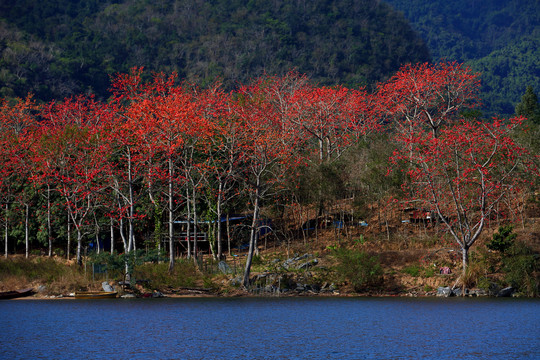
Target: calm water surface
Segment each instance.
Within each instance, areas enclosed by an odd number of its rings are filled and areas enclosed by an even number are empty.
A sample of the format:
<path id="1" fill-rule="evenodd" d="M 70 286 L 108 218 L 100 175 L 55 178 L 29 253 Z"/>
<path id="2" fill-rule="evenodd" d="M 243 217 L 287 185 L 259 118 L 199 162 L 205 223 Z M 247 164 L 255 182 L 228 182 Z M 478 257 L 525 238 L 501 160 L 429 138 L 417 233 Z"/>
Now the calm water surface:
<path id="1" fill-rule="evenodd" d="M 0 359 L 274 359 L 540 359 L 540 299 L 486 299 L 316 298 L 260 298 L 236 299 L 122 299 L 100 300 L 18 300 L 0 302 Z"/>

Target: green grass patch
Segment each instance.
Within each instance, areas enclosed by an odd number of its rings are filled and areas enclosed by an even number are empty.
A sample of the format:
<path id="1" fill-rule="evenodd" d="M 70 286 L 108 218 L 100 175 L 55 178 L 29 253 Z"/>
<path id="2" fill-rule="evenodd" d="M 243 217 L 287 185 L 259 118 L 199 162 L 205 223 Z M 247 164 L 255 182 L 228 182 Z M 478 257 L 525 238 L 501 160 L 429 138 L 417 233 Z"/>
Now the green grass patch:
<path id="1" fill-rule="evenodd" d="M 435 276 L 436 270 L 433 266 L 424 266 L 420 264 L 414 264 L 408 266 L 401 270 L 403 274 L 407 274 L 414 277 L 423 277 L 427 278 Z"/>
<path id="2" fill-rule="evenodd" d="M 146 279 L 150 281 L 150 285 L 154 288 L 173 287 L 173 288 L 186 287 L 195 287 L 201 276 L 197 271 L 197 269 L 192 260 L 176 260 L 172 273 L 168 272 L 169 262 L 157 263 L 145 263 L 137 266 L 133 276 L 139 279 Z"/>
<path id="3" fill-rule="evenodd" d="M 334 250 L 334 256 L 338 262 L 335 268 L 338 277 L 340 281 L 344 281 L 352 285 L 355 291 L 359 292 L 379 288 L 383 283 L 383 271 L 378 257 L 370 255 L 366 252 L 341 248 Z"/>
<path id="4" fill-rule="evenodd" d="M 416 277 L 420 276 L 420 270 L 421 270 L 420 266 L 416 265 L 412 265 L 405 267 L 402 271 L 402 272 L 411 276 Z"/>

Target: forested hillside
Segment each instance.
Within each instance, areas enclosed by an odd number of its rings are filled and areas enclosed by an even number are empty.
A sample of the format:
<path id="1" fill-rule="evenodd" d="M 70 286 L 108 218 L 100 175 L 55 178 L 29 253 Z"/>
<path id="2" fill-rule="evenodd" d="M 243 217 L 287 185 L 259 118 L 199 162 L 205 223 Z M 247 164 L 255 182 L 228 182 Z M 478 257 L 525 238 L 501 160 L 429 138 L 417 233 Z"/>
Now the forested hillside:
<path id="1" fill-rule="evenodd" d="M 459 0 L 450 1 L 438 0 L 385 0 L 390 4 L 403 13 L 426 41 L 435 61 L 442 59 L 466 62 L 474 69 L 482 73 L 484 109 L 485 113 L 495 113 L 512 114 L 516 105 L 529 84 L 537 91 L 540 89 L 540 51 L 538 45 L 540 38 L 540 3 L 536 0 L 495 0 L 481 1 Z"/>
<path id="2" fill-rule="evenodd" d="M 298 250 L 331 257 L 317 286 L 324 289 L 333 280 L 358 292 L 387 286 L 394 293 L 401 291 L 401 283 L 395 280 L 395 259 L 402 259 L 401 251 L 421 239 L 427 247 L 459 252 L 462 258 L 438 256 L 431 260 L 423 247 L 409 257 L 431 277 L 439 266 L 461 270 L 463 288 L 483 283 L 511 284 L 525 294 L 539 294 L 537 243 L 536 219 L 538 179 L 538 99 L 531 86 L 514 116 L 486 122 L 477 110 L 484 99 L 483 116 L 493 112 L 511 113 L 528 85 L 538 84 L 538 37 L 533 6 L 521 9 L 528 14 L 506 30 L 504 26 L 510 13 L 517 19 L 517 3 L 487 2 L 514 11 L 498 17 L 480 2 L 456 1 L 456 9 L 438 1 L 419 7 L 440 23 L 430 44 L 440 44 L 435 57 L 470 61 L 472 66 L 455 61 L 433 61 L 427 45 L 401 14 L 380 0 L 202 0 L 42 1 L 23 0 L 0 2 L 0 222 L 5 257 L 41 255 L 75 257 L 78 263 L 105 250 L 127 279 L 137 262 L 168 261 L 166 265 L 172 275 L 178 258 L 186 256 L 199 270 L 204 259 L 214 261 L 226 259 L 243 268 L 243 277 L 230 286 L 259 287 L 254 269 L 264 259 L 259 254 L 271 241 L 287 259 Z M 520 265 L 492 257 L 479 265 L 487 237 L 505 223 L 520 223 L 529 241 L 509 250 Z M 376 252 L 385 249 L 394 252 L 381 259 L 388 267 L 382 272 Z M 480 94 L 480 76 L 475 70 L 482 70 L 485 94 Z M 451 20 L 464 10 L 463 22 Z M 371 269 L 351 265 L 372 263 Z M 435 11 L 448 10 L 448 18 Z M 502 280 L 500 272 L 513 276 Z M 492 265 L 504 262 L 504 269 Z"/>
<path id="3" fill-rule="evenodd" d="M 2 68 L 0 76 L 0 96 L 24 96 L 30 90 L 40 99 L 49 100 L 75 93 L 92 92 L 101 97 L 107 96 L 110 74 L 127 71 L 133 66 L 142 66 L 151 71 L 178 72 L 180 77 L 206 85 L 220 78 L 226 87 L 232 88 L 264 73 L 281 75 L 294 68 L 321 84 L 341 84 L 349 86 L 369 85 L 387 79 L 404 63 L 429 61 L 430 57 L 427 47 L 402 16 L 387 5 L 374 0 L 264 1 L 260 0 L 242 1 L 217 0 L 213 1 L 150 1 L 136 0 L 114 1 L 72 1 L 62 0 L 42 2 L 24 1 L 3 1 L 0 6 L 3 22 L 0 26 L 0 48 Z"/>

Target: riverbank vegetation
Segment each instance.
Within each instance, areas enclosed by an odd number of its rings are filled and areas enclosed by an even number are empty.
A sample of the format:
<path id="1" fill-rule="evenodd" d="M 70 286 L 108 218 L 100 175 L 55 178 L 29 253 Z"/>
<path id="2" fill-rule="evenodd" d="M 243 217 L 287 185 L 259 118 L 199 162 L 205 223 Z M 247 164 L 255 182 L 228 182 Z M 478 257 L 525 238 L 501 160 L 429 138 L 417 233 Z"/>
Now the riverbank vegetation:
<path id="1" fill-rule="evenodd" d="M 524 126 L 534 132 L 538 125 L 522 117 L 482 119 L 474 110 L 478 103 L 479 75 L 459 63 L 406 65 L 373 92 L 362 88 L 316 86 L 304 75 L 292 71 L 282 77 L 264 76 L 228 93 L 217 83 L 204 89 L 182 80 L 175 74 L 153 74 L 150 80 L 140 68 L 114 77 L 109 102 L 83 95 L 39 105 L 30 97 L 1 103 L 0 114 L 2 213 L 5 246 L 2 276 L 21 276 L 19 261 L 10 260 L 10 254 L 21 253 L 28 259 L 37 254 L 69 260 L 74 256 L 67 275 L 62 273 L 40 280 L 50 284 L 63 278 L 72 287 L 91 287 L 88 264 L 95 281 L 96 265 L 105 266 L 113 281 L 128 283 L 140 292 L 155 288 L 176 292 L 196 288 L 224 294 L 239 291 L 318 293 L 431 293 L 440 286 L 464 287 L 513 285 L 526 295 L 538 295 L 538 167 L 537 142 L 529 141 Z M 521 226 L 519 241 L 507 236 L 484 245 L 500 226 L 512 223 Z M 32 262 L 28 269 L 42 262 L 54 272 L 58 263 L 43 258 Z M 33 274 L 25 282 L 39 281 Z"/>
<path id="2" fill-rule="evenodd" d="M 306 252 L 306 247 L 300 244 L 288 250 L 296 251 L 288 257 L 286 249 L 277 244 L 261 250 L 253 269 L 252 288 L 246 292 L 241 285 L 243 254 L 225 258 L 229 270 L 220 271 L 219 263 L 207 255 L 196 263 L 186 259 L 177 259 L 173 272 L 168 272 L 168 262 L 139 262 L 132 270 L 132 287 L 123 288 L 124 275 L 122 267 L 93 256 L 86 258 L 82 267 L 64 258 L 33 255 L 26 259 L 20 255 L 11 256 L 7 259 L 0 259 L 0 278 L 1 290 L 34 287 L 37 298 L 51 298 L 66 297 L 78 290 L 102 290 L 102 282 L 106 281 L 119 291 L 120 295 L 131 294 L 142 297 L 157 293 L 170 297 L 181 296 L 342 296 L 360 295 L 381 296 L 435 296 L 439 287 L 464 287 L 476 296 L 497 296 L 502 289 L 512 285 L 517 296 L 538 296 L 538 251 L 534 249 L 537 243 L 531 241 L 530 236 L 538 236 L 538 226 L 532 230 L 515 230 L 518 237 L 509 253 L 505 255 L 490 251 L 488 236 L 473 254 L 466 277 L 459 280 L 459 255 L 456 248 L 448 244 L 445 248 L 435 239 L 419 234 L 417 229 L 405 228 L 409 243 L 403 241 L 403 234 L 395 233 L 389 241 L 385 236 L 366 236 L 363 241 L 353 237 L 349 241 L 343 236 L 337 246 L 333 236 L 319 238 L 317 246 L 311 245 L 308 250 L 317 250 L 312 254 Z M 451 270 L 449 274 L 440 273 L 445 266 Z M 95 260 L 99 260 L 100 268 L 92 268 Z M 297 268 L 307 263 L 312 265 L 301 268 Z M 494 231 L 493 238 L 497 237 L 498 232 Z"/>

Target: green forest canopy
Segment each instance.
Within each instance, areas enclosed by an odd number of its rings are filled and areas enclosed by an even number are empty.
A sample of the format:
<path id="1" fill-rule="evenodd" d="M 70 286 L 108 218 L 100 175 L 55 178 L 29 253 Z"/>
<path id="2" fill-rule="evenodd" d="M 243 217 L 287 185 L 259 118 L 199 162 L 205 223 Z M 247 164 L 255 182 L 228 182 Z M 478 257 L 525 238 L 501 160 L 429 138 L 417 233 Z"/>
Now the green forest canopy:
<path id="1" fill-rule="evenodd" d="M 111 74 L 128 72 L 131 67 L 142 66 L 151 71 L 178 72 L 180 77 L 205 85 L 220 79 L 229 90 L 265 73 L 282 75 L 292 68 L 306 74 L 314 81 L 322 85 L 342 84 L 349 87 L 371 86 L 390 77 L 402 64 L 420 62 L 443 59 L 468 63 L 474 70 L 482 72 L 484 114 L 511 114 L 528 85 L 540 90 L 539 62 L 540 16 L 538 1 L 516 0 L 454 0 L 387 0 L 383 2 L 372 0 L 264 1 L 216 0 L 210 1 L 162 0 L 156 1 L 134 0 L 57 0 L 42 2 L 27 0 L 6 0 L 0 4 L 0 97 L 23 97 L 30 91 L 43 101 L 62 98 L 79 93 L 94 93 L 103 98 L 107 96 Z"/>
<path id="2" fill-rule="evenodd" d="M 515 106 L 529 85 L 537 91 L 540 89 L 540 10 L 538 1 L 518 0 L 384 0 L 398 10 L 403 12 L 405 16 L 426 41 L 435 62 L 442 59 L 466 62 L 474 69 L 482 73 L 484 111 L 489 113 L 512 114 Z"/>
<path id="3" fill-rule="evenodd" d="M 178 72 L 180 77 L 205 85 L 221 79 L 228 89 L 265 73 L 282 75 L 291 69 L 296 69 L 322 85 L 341 84 L 352 87 L 375 84 L 388 78 L 404 63 L 430 61 L 428 48 L 402 15 L 376 0 L 273 1 L 253 0 L 175 1 L 171 0 L 151 1 L 136 0 L 114 1 L 70 1 L 62 0 L 42 2 L 24 1 L 5 1 L 0 7 L 4 22 L 0 27 L 0 50 L 3 55 L 0 79 L 0 96 L 24 96 L 28 90 L 34 92 L 39 99 L 48 100 L 82 92 L 92 92 L 101 97 L 107 96 L 110 74 L 128 71 L 131 67 L 142 66 L 151 71 Z"/>

